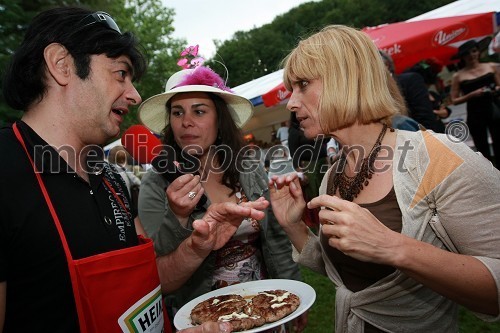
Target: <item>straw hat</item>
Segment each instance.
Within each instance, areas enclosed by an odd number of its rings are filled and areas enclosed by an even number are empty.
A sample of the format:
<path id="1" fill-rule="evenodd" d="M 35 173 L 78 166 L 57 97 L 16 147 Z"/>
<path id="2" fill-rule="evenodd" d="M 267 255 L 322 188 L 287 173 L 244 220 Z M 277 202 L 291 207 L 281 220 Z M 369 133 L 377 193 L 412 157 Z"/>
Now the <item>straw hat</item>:
<path id="1" fill-rule="evenodd" d="M 478 41 L 477 41 L 473 39 L 467 41 L 459 46 L 458 51 L 456 54 L 451 57 L 452 60 L 456 59 L 460 59 L 464 56 L 468 54 L 469 54 L 470 50 L 476 47 L 480 52 L 486 49 L 488 45 L 491 40 L 491 37 L 486 37 L 482 39 Z"/>
<path id="2" fill-rule="evenodd" d="M 242 127 L 251 117 L 253 113 L 253 105 L 249 100 L 233 93 L 230 89 L 225 86 L 224 82 L 219 75 L 207 67 L 201 66 L 194 69 L 187 69 L 174 73 L 167 82 L 165 88 L 165 92 L 151 97 L 144 101 L 140 106 L 138 115 L 141 122 L 152 131 L 159 134 L 169 122 L 166 112 L 166 103 L 175 95 L 179 93 L 194 92 L 199 92 L 214 93 L 223 99 L 227 104 L 231 115 L 235 123 L 238 127 Z"/>

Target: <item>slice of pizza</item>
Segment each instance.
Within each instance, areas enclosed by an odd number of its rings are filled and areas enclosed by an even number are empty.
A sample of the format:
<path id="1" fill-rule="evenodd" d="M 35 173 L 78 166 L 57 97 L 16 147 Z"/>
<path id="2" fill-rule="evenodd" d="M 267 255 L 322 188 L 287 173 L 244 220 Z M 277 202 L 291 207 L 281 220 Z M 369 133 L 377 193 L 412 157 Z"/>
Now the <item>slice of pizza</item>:
<path id="1" fill-rule="evenodd" d="M 256 315 L 249 315 L 242 311 L 242 312 L 238 313 L 234 313 L 224 316 L 219 317 L 218 321 L 230 322 L 233 330 L 233 332 L 243 331 L 247 330 L 264 325 L 266 322 L 264 318 L 260 316 Z"/>
<path id="2" fill-rule="evenodd" d="M 294 312 L 300 306 L 300 298 L 296 295 L 285 290 L 270 290 L 268 291 L 259 292 L 258 295 L 254 296 L 249 304 L 245 309 L 247 314 L 253 316 L 257 315 L 263 317 L 267 323 L 275 322 Z"/>
<path id="3" fill-rule="evenodd" d="M 247 307 L 247 301 L 241 296 L 233 294 L 225 295 L 212 297 L 196 305 L 191 312 L 191 320 L 193 324 L 201 324 L 207 321 L 221 321 L 230 322 L 234 332 L 248 330 L 255 327 L 261 326 L 265 323 L 265 319 L 263 317 L 256 315 L 250 315 L 246 314 L 245 307 Z"/>
<path id="4" fill-rule="evenodd" d="M 214 296 L 196 305 L 191 312 L 191 319 L 193 324 L 201 324 L 208 321 L 218 321 L 219 317 L 242 312 L 247 303 L 243 297 L 235 294 L 230 294 L 226 295 Z"/>

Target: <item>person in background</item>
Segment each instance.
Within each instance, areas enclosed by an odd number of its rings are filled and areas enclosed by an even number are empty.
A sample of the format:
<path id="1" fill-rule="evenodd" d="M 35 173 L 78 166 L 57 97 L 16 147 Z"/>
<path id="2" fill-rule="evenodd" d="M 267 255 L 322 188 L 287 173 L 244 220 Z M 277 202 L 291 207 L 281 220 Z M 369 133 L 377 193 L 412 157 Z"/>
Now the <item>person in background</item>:
<path id="1" fill-rule="evenodd" d="M 499 321 L 500 279 L 500 172 L 465 144 L 452 141 L 445 135 L 423 130 L 414 132 L 390 129 L 391 117 L 405 107 L 395 95 L 397 88 L 385 67 L 372 40 L 362 31 L 340 25 L 331 25 L 301 41 L 284 60 L 284 85 L 292 93 L 286 107 L 296 114 L 306 137 L 312 138 L 319 134 L 330 135 L 342 146 L 341 155 L 324 177 L 319 196 L 305 205 L 297 176 L 291 175 L 270 178 L 269 185 L 271 203 L 277 219 L 290 238 L 294 247 L 294 257 L 299 263 L 328 276 L 336 286 L 335 305 L 335 332 L 458 332 L 458 304 L 465 306 L 484 320 Z M 318 236 L 314 235 L 301 219 L 304 209 L 318 209 L 321 227 Z"/>
<path id="2" fill-rule="evenodd" d="M 443 120 L 449 117 L 452 111 L 444 102 L 443 98 L 440 93 L 433 90 L 429 90 L 429 98 L 432 104 L 434 114 L 436 115 L 436 119 L 437 123 L 435 130 L 438 133 L 445 133 L 446 129 L 446 125 L 444 124 Z"/>
<path id="3" fill-rule="evenodd" d="M 317 137 L 312 139 L 306 138 L 300 126 L 295 114 L 291 113 L 289 133 L 289 138 L 288 142 L 292 159 L 293 167 L 302 174 L 301 184 L 306 202 L 310 200 L 318 195 L 322 177 L 327 168 L 327 164 L 326 155 L 327 151 L 326 144 L 327 139 L 321 137 Z M 306 211 L 304 218 L 308 226 L 316 230 L 319 226 L 319 222 L 316 211 Z"/>
<path id="4" fill-rule="evenodd" d="M 113 165 L 126 184 L 128 191 L 131 196 L 131 188 L 134 186 L 140 186 L 141 182 L 139 178 L 135 174 L 129 170 L 127 161 L 129 156 L 129 154 L 123 146 L 119 145 L 110 149 L 108 157 L 108 162 Z"/>
<path id="5" fill-rule="evenodd" d="M 416 64 L 405 71 L 407 73 L 411 73 L 411 72 L 420 74 L 423 78 L 428 90 L 428 95 L 431 102 L 432 108 L 436 118 L 436 124 L 434 130 L 438 133 L 445 133 L 445 125 L 442 120 L 448 118 L 451 113 L 451 109 L 445 105 L 441 94 L 442 90 L 442 85 L 437 75 L 442 71 L 443 66 L 437 59 L 429 58 L 430 59 L 425 59 Z"/>
<path id="6" fill-rule="evenodd" d="M 396 81 L 407 106 L 407 115 L 418 123 L 427 129 L 436 130 L 438 125 L 428 95 L 428 90 L 422 76 L 416 73 L 411 72 L 407 72 L 396 75 L 395 70 L 394 63 L 390 55 L 383 51 L 379 50 L 379 54 L 382 56 L 384 63 L 391 74 Z M 402 116 L 397 115 L 397 122 L 403 122 L 404 127 L 395 126 L 396 128 L 410 130 L 415 126 L 401 117 L 405 116 L 406 112 L 401 111 Z"/>
<path id="7" fill-rule="evenodd" d="M 139 201 L 139 215 L 148 235 L 153 238 L 157 254 L 166 265 L 160 264 L 159 270 L 169 295 L 166 300 L 169 307 L 174 312 L 191 300 L 212 290 L 243 282 L 272 278 L 301 279 L 298 265 L 292 261 L 290 243 L 274 216 L 270 206 L 260 223 L 251 218 L 245 219 L 241 225 L 216 243 L 207 244 L 203 247 L 193 248 L 192 244 L 198 236 L 193 223 L 205 214 L 206 209 L 216 203 L 229 203 L 239 204 L 257 201 L 268 198 L 267 175 L 258 159 L 253 161 L 245 158 L 240 128 L 249 120 L 253 112 L 252 104 L 248 100 L 233 93 L 224 83 L 223 79 L 209 68 L 201 66 L 192 69 L 186 69 L 172 75 L 167 82 L 165 92 L 147 99 L 139 108 L 139 116 L 143 124 L 156 133 L 162 133 L 162 142 L 173 149 L 169 151 L 182 169 L 189 165 L 195 165 L 197 169 L 169 181 L 160 173 L 151 170 L 143 176 Z M 295 321 L 296 330 L 301 333 L 307 321 L 306 313 Z M 203 195 L 208 198 L 205 203 L 199 204 Z M 172 274 L 170 267 L 176 267 L 176 274 Z"/>
<path id="8" fill-rule="evenodd" d="M 330 138 L 330 139 L 327 143 L 327 157 L 328 165 L 331 166 L 337 158 L 340 150 L 339 144 L 338 143 L 334 138 Z"/>
<path id="9" fill-rule="evenodd" d="M 288 120 L 285 121 L 281 123 L 281 127 L 277 130 L 276 134 L 276 138 L 281 142 L 281 145 L 286 146 L 284 147 L 289 148 L 288 142 L 289 136 L 290 121 Z M 289 153 L 285 152 L 285 156 L 289 155 L 287 154 Z"/>
<path id="10" fill-rule="evenodd" d="M 480 153 L 485 157 L 495 163 L 496 167 L 500 169 L 500 123 L 493 118 L 493 98 L 497 98 L 494 93 L 500 89 L 500 71 L 497 63 L 484 63 L 480 62 L 480 52 L 487 45 L 488 39 L 484 39 L 479 42 L 474 40 L 470 40 L 460 45 L 457 52 L 452 59 L 460 59 L 460 66 L 463 67 L 454 74 L 452 78 L 452 84 L 450 94 L 452 103 L 456 105 L 467 102 L 467 124 L 475 146 Z M 494 157 L 491 156 L 488 140 L 488 131 L 491 137 L 492 142 Z"/>
<path id="11" fill-rule="evenodd" d="M 132 208 L 137 213 L 138 203 L 138 198 L 140 187 L 141 182 L 139 178 L 129 169 L 127 160 L 132 157 L 130 155 L 121 144 L 110 149 L 108 156 L 108 162 L 116 169 L 115 172 L 118 173 L 125 183 L 129 195 Z"/>
<path id="12" fill-rule="evenodd" d="M 132 83 L 146 71 L 146 61 L 133 34 L 122 32 L 109 14 L 75 7 L 59 7 L 42 12 L 33 19 L 20 46 L 13 55 L 3 80 L 3 93 L 8 106 L 24 112 L 21 120 L 0 130 L 0 154 L 5 157 L 0 166 L 0 333 L 57 332 L 123 332 L 122 327 L 134 324 L 122 314 L 133 312 L 151 333 L 171 331 L 167 318 L 163 316 L 160 284 L 152 242 L 145 237 L 139 220 L 130 209 L 130 198 L 123 182 L 103 159 L 101 145 L 120 133 L 120 126 L 130 107 L 141 103 L 141 97 Z M 243 217 L 261 218 L 263 213 L 248 206 L 227 205 L 214 207 L 197 223 L 212 228 L 214 224 L 224 228 L 239 224 Z M 232 328 L 226 324 L 208 323 L 185 331 L 186 333 L 227 332 Z"/>

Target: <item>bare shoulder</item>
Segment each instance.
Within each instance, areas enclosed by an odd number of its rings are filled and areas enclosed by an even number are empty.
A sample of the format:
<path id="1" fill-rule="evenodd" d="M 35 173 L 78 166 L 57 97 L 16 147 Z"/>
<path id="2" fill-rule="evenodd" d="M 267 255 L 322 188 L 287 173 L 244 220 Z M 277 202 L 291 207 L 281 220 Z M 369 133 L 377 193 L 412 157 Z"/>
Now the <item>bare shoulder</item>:
<path id="1" fill-rule="evenodd" d="M 490 62 L 486 64 L 494 71 L 499 72 L 500 72 L 500 63 L 492 62 Z"/>
<path id="2" fill-rule="evenodd" d="M 454 73 L 453 72 L 452 78 L 452 82 L 460 82 L 461 78 L 463 74 L 463 70 L 460 70 L 458 71 Z"/>

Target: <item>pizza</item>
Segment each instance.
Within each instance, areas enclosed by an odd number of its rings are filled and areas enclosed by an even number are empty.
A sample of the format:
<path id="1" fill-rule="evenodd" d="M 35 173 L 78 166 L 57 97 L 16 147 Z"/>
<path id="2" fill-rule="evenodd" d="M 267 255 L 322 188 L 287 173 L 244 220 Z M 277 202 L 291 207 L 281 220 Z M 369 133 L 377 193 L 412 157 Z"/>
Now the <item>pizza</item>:
<path id="1" fill-rule="evenodd" d="M 196 305 L 191 312 L 191 320 L 194 325 L 201 324 L 208 321 L 221 321 L 230 322 L 234 331 L 242 331 L 247 330 L 264 325 L 266 323 L 271 323 L 283 318 L 296 310 L 300 304 L 300 300 L 298 296 L 290 292 L 283 290 L 271 290 L 260 292 L 248 301 L 240 295 L 232 294 L 216 296 L 210 298 Z"/>
<path id="2" fill-rule="evenodd" d="M 300 304 L 300 300 L 298 296 L 290 292 L 283 290 L 272 290 L 260 292 L 254 297 L 253 297 L 250 303 L 245 310 L 248 315 L 257 315 L 263 317 L 267 323 L 275 322 L 294 312 Z"/>
<path id="3" fill-rule="evenodd" d="M 233 328 L 233 331 L 242 331 L 261 326 L 265 323 L 265 319 L 259 316 L 251 315 L 246 314 L 245 308 L 249 305 L 247 302 L 242 296 L 234 294 L 230 294 L 228 295 L 224 295 L 212 297 L 196 305 L 191 312 L 191 320 L 193 324 L 201 324 L 207 321 L 226 321 L 230 322 Z"/>
<path id="4" fill-rule="evenodd" d="M 229 315 L 232 313 L 238 313 L 242 311 L 247 304 L 246 300 L 241 296 L 234 294 L 230 294 L 228 295 L 223 295 L 210 298 L 196 305 L 191 312 L 191 319 L 194 324 L 200 324 L 209 321 L 218 321 L 220 317 Z"/>

